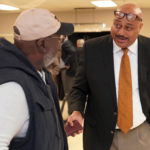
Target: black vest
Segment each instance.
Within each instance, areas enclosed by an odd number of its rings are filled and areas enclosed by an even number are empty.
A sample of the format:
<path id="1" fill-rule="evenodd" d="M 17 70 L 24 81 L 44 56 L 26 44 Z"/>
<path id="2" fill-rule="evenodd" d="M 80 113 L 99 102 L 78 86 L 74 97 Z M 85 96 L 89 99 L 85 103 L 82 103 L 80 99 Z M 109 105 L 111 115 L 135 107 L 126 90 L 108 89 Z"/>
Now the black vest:
<path id="1" fill-rule="evenodd" d="M 13 81 L 19 83 L 22 87 L 25 93 L 28 105 L 30 117 L 29 121 L 29 125 L 26 137 L 22 138 L 14 138 L 11 142 L 9 148 L 10 150 L 62 150 L 66 150 L 68 149 L 66 136 L 63 127 L 63 123 L 59 109 L 59 106 L 57 98 L 57 91 L 50 74 L 46 74 L 48 75 L 47 80 L 47 84 L 50 85 L 51 95 L 50 97 L 47 88 L 45 84 L 39 76 L 39 80 L 32 75 L 26 73 L 22 70 L 8 68 L 6 69 L 0 69 L 0 84 L 2 84 L 6 82 Z M 56 108 L 59 124 L 57 125 L 56 115 L 55 114 L 53 101 L 55 104 Z M 61 141 L 61 149 L 59 147 L 59 141 Z M 58 129 L 58 127 L 60 132 L 59 134 Z M 53 96 L 53 100 L 52 102 L 52 98 Z"/>

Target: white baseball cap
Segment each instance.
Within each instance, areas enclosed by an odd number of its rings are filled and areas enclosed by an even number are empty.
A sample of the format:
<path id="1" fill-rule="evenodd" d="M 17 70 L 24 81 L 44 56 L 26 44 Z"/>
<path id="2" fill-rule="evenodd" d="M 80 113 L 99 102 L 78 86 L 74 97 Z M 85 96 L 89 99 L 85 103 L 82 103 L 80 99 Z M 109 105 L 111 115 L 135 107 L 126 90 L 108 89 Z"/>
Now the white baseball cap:
<path id="1" fill-rule="evenodd" d="M 18 40 L 30 41 L 42 38 L 47 37 L 55 33 L 56 33 L 59 35 L 69 35 L 73 33 L 74 32 L 74 28 L 73 24 L 69 23 L 64 23 L 59 21 L 54 14 L 49 11 L 50 10 L 37 8 L 33 8 L 24 11 L 18 16 L 16 20 L 13 29 L 14 27 L 14 38 Z"/>

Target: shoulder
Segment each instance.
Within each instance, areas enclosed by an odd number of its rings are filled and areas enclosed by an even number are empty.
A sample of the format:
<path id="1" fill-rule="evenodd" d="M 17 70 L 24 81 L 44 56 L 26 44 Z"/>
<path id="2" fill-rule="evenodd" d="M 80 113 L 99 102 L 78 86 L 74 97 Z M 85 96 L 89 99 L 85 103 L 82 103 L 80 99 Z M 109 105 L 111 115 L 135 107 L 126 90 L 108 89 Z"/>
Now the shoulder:
<path id="1" fill-rule="evenodd" d="M 107 49 L 108 49 L 109 46 L 112 46 L 113 42 L 113 40 L 111 36 L 112 35 L 106 35 L 104 36 L 103 36 L 91 39 L 86 41 L 84 47 L 85 51 L 92 51 L 96 52 L 97 51 L 98 52 L 103 51 Z"/>
<path id="2" fill-rule="evenodd" d="M 145 36 L 139 35 L 138 40 L 140 45 L 141 44 L 146 45 L 144 44 L 148 45 L 146 44 L 150 45 L 150 38 Z"/>
<path id="3" fill-rule="evenodd" d="M 104 44 L 110 42 L 112 42 L 112 38 L 110 34 L 108 35 L 106 35 L 95 38 L 91 39 L 86 41 L 85 44 L 89 45 L 92 44 Z"/>
<path id="4" fill-rule="evenodd" d="M 0 108 L 1 112 L 6 110 L 8 111 L 9 109 L 9 113 L 12 115 L 16 115 L 14 114 L 19 115 L 15 113 L 23 113 L 21 114 L 25 113 L 26 115 L 27 111 L 27 103 L 25 94 L 23 89 L 18 83 L 14 82 L 7 82 L 0 85 Z"/>
<path id="5" fill-rule="evenodd" d="M 25 97 L 24 91 L 21 85 L 15 82 L 7 82 L 0 85 L 0 97 L 5 96 L 3 97 L 8 97 L 13 98 L 11 97 L 15 97 L 18 99 L 13 99 L 17 101 L 19 99 L 20 99 L 19 102 L 22 98 L 23 100 Z"/>

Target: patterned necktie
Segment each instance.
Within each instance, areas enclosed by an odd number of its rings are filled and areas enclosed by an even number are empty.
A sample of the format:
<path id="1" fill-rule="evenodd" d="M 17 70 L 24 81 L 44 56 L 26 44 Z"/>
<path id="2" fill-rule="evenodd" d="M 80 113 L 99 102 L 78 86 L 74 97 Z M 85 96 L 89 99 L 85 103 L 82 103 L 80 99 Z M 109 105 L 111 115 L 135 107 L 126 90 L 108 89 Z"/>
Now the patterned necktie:
<path id="1" fill-rule="evenodd" d="M 124 53 L 124 55 L 122 57 L 120 68 L 119 82 L 118 99 L 118 119 L 117 124 L 120 129 L 125 133 L 127 133 L 133 125 L 133 112 L 132 95 L 132 86 L 131 73 L 130 62 L 129 57 L 127 53 L 128 53 L 128 49 L 126 48 L 127 49 L 122 49 Z"/>

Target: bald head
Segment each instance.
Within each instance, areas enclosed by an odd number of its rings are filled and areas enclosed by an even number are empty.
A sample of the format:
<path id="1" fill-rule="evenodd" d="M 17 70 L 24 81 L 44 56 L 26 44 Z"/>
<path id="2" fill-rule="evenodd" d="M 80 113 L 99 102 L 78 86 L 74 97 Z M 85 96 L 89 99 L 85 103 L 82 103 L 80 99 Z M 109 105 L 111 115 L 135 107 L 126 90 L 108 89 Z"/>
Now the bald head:
<path id="1" fill-rule="evenodd" d="M 83 47 L 85 40 L 83 39 L 78 39 L 77 42 L 77 47 Z"/>
<path id="2" fill-rule="evenodd" d="M 126 48 L 132 45 L 138 37 L 140 31 L 143 25 L 142 20 L 142 12 L 140 8 L 134 4 L 132 4 L 128 3 L 121 6 L 114 12 L 114 19 L 113 24 L 111 30 L 111 34 L 117 46 L 119 46 L 121 48 Z"/>
<path id="3" fill-rule="evenodd" d="M 117 10 L 120 11 L 127 13 L 132 13 L 140 17 L 141 19 L 142 17 L 142 11 L 137 5 L 130 3 L 126 3 L 128 4 L 125 4 L 119 7 Z"/>

